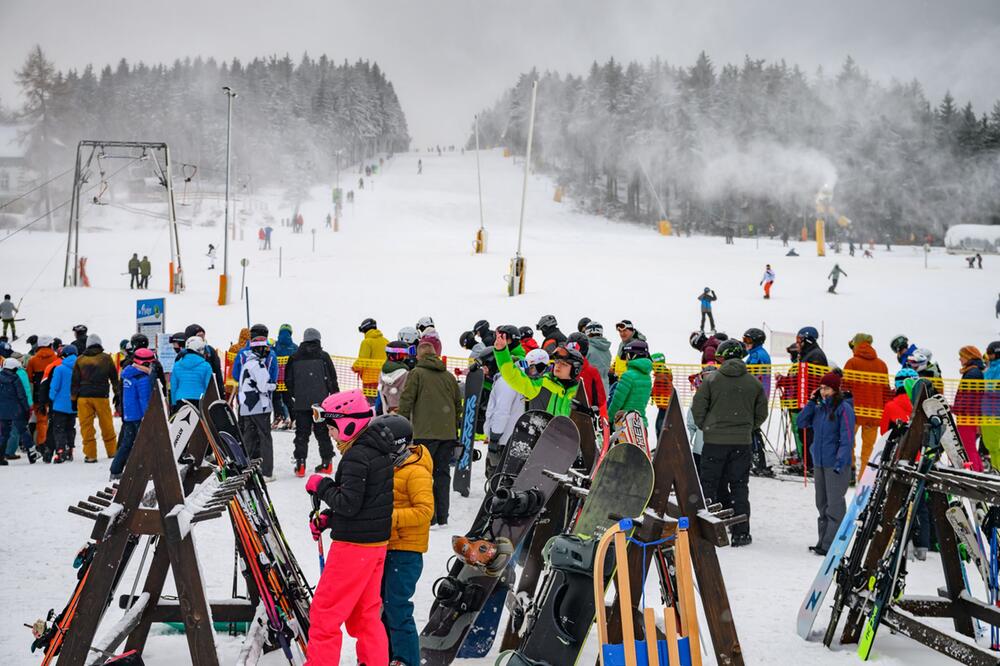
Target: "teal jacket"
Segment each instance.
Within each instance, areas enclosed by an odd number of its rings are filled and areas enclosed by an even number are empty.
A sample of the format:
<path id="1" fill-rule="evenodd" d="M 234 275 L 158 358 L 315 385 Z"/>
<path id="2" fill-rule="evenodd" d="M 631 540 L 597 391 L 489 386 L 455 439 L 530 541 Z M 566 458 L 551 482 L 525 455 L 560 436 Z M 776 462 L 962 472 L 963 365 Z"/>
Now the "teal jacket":
<path id="1" fill-rule="evenodd" d="M 572 403 L 580 384 L 576 381 L 570 386 L 566 386 L 548 373 L 536 379 L 529 378 L 513 361 L 508 348 L 494 350 L 494 355 L 502 377 L 511 388 L 525 397 L 529 402 L 528 409 L 541 409 L 554 416 L 569 416 L 573 408 Z"/>
<path id="2" fill-rule="evenodd" d="M 651 375 L 653 366 L 651 359 L 647 358 L 638 358 L 627 361 L 627 369 L 615 385 L 612 400 L 608 410 L 609 417 L 613 418 L 620 411 L 636 411 L 641 415 L 644 424 L 648 427 L 645 411 L 650 399 L 652 388 L 652 379 Z"/>

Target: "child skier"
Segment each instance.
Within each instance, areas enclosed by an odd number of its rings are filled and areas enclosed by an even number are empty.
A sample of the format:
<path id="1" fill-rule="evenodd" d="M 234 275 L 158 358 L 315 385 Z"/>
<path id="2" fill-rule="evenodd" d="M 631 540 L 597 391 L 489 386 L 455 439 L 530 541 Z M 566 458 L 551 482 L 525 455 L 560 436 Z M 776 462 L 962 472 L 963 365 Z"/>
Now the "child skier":
<path id="1" fill-rule="evenodd" d="M 420 662 L 418 633 L 414 622 L 412 598 L 423 567 L 423 555 L 428 549 L 430 523 L 434 512 L 433 479 L 433 466 L 430 452 L 423 446 L 412 442 L 412 428 L 406 419 L 398 415 L 386 415 L 372 420 L 372 427 L 384 425 L 392 429 L 397 453 L 394 458 L 393 505 L 392 524 L 381 589 L 383 604 L 382 618 L 389 636 L 391 665 L 401 664 L 417 666 Z"/>
<path id="2" fill-rule="evenodd" d="M 407 376 L 412 367 L 411 359 L 415 361 L 415 354 L 411 353 L 412 347 L 400 339 L 391 343 L 386 349 L 387 359 L 381 368 L 378 391 L 382 408 L 386 414 L 390 414 L 398 411 L 399 400 L 405 387 Z"/>
<path id="3" fill-rule="evenodd" d="M 373 415 L 371 407 L 360 389 L 330 395 L 313 409 L 313 420 L 326 424 L 343 457 L 333 478 L 318 474 L 311 475 L 305 488 L 313 497 L 315 506 L 324 501 L 330 508 L 318 514 L 310 525 L 316 540 L 325 529 L 330 529 L 332 542 L 328 552 L 327 563 L 316 589 L 310 612 L 310 638 L 307 661 L 312 666 L 339 665 L 342 640 L 341 626 L 346 624 L 347 631 L 357 639 L 357 662 L 373 665 L 388 664 L 388 642 L 385 629 L 380 620 L 381 597 L 380 590 L 388 543 L 391 535 L 393 507 L 393 474 L 392 459 L 395 443 L 390 427 L 370 427 Z"/>
<path id="4" fill-rule="evenodd" d="M 147 348 L 141 348 L 134 351 L 132 363 L 126 366 L 121 374 L 122 388 L 122 424 L 119 432 L 118 447 L 110 468 L 110 480 L 114 481 L 121 478 L 124 469 L 140 425 L 146 411 L 152 392 L 151 366 L 155 359 L 154 353 Z"/>

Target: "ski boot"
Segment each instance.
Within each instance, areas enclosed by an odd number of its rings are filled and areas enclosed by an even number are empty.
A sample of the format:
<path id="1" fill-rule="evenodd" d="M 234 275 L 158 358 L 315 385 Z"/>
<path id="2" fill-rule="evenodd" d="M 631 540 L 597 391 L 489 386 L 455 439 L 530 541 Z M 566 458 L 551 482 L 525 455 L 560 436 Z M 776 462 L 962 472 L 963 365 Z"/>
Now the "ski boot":
<path id="1" fill-rule="evenodd" d="M 333 470 L 332 463 L 332 459 L 322 459 L 320 464 L 315 467 L 314 470 L 315 473 L 326 475 L 331 475 Z"/>
<path id="2" fill-rule="evenodd" d="M 41 458 L 41 454 L 35 450 L 30 448 L 25 449 L 25 454 L 27 457 L 30 464 L 34 464 Z"/>
<path id="3" fill-rule="evenodd" d="M 738 534 L 733 534 L 731 541 L 731 546 L 735 548 L 735 547 L 739 547 L 751 545 L 752 539 L 750 533 L 742 533 Z"/>
<path id="4" fill-rule="evenodd" d="M 295 459 L 294 473 L 296 477 L 303 478 L 305 475 L 305 459 Z"/>
<path id="5" fill-rule="evenodd" d="M 494 542 L 486 540 L 471 540 L 464 536 L 453 536 L 452 541 L 453 550 L 463 562 L 478 569 L 489 576 L 496 577 L 503 573 L 513 553 L 513 545 L 509 539 L 501 538 Z"/>

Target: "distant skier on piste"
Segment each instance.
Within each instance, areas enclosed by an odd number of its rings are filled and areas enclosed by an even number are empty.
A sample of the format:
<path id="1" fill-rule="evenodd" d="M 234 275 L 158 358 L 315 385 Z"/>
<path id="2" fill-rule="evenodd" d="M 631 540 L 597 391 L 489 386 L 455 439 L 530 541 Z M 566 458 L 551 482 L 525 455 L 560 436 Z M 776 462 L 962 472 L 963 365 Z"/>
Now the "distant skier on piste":
<path id="1" fill-rule="evenodd" d="M 775 277 L 775 273 L 770 264 L 767 264 L 760 283 L 763 287 L 764 293 L 764 299 L 770 299 L 770 293 Z"/>
<path id="2" fill-rule="evenodd" d="M 828 277 L 831 281 L 831 285 L 828 289 L 828 293 L 837 294 L 836 290 L 840 276 L 847 277 L 847 273 L 840 268 L 839 264 L 835 264 Z"/>
<path id="3" fill-rule="evenodd" d="M 705 332 L 705 322 L 707 317 L 710 324 L 710 329 L 713 333 L 716 329 L 713 313 L 712 305 L 717 299 L 715 292 L 710 287 L 705 287 L 702 293 L 696 297 L 700 304 L 701 321 L 700 322 L 700 331 Z"/>

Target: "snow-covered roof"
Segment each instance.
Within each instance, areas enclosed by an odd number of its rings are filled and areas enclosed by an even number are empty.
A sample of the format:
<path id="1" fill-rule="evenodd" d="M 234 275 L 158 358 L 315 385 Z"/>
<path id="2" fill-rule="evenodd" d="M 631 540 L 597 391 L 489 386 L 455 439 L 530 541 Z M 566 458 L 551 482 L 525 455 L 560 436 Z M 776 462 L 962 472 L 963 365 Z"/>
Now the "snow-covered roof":
<path id="1" fill-rule="evenodd" d="M 1000 242 L 1000 225 L 959 224 L 949 227 L 945 237 L 945 244 L 950 247 L 959 245 L 963 239 L 987 240 L 994 243 Z"/>
<path id="2" fill-rule="evenodd" d="M 20 132 L 24 130 L 25 126 L 15 125 L 8 125 L 0 124 L 0 158 L 21 158 L 25 157 L 26 151 L 26 144 L 20 143 Z"/>

